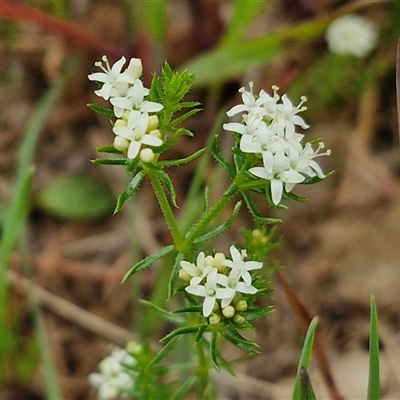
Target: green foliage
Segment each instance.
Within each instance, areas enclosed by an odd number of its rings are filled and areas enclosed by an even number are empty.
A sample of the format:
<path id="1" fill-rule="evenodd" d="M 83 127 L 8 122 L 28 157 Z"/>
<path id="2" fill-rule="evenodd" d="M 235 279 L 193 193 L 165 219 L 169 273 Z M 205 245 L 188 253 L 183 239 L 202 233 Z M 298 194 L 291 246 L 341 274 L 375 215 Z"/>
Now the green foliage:
<path id="1" fill-rule="evenodd" d="M 369 352 L 369 372 L 368 387 L 368 391 L 367 400 L 380 400 L 380 379 L 379 356 L 379 340 L 378 323 L 377 310 L 375 301 L 375 297 L 372 295 L 370 299 L 370 329 Z"/>
<path id="2" fill-rule="evenodd" d="M 111 212 L 115 201 L 110 190 L 107 185 L 98 182 L 89 176 L 79 175 L 68 175 L 57 178 L 50 182 L 38 192 L 35 201 L 37 207 L 58 217 L 73 220 L 93 220 L 104 216 Z"/>
<path id="3" fill-rule="evenodd" d="M 296 378 L 294 389 L 292 397 L 292 400 L 310 400 L 314 398 L 306 396 L 312 396 L 311 393 L 313 393 L 311 385 L 305 376 L 304 371 L 309 367 L 315 335 L 316 330 L 318 323 L 318 318 L 315 317 L 311 322 L 308 329 L 305 339 L 299 363 Z"/>

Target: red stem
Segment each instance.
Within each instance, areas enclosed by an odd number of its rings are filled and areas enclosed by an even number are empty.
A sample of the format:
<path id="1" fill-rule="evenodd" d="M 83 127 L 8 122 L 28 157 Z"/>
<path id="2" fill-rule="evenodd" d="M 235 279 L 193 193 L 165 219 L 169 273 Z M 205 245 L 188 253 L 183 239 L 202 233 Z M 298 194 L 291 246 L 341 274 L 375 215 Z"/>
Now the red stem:
<path id="1" fill-rule="evenodd" d="M 84 46 L 108 55 L 114 58 L 118 58 L 127 52 L 127 48 L 119 47 L 103 38 L 99 37 L 88 32 L 71 22 L 61 20 L 42 11 L 25 5 L 18 4 L 11 0 L 0 0 L 0 18 L 4 18 L 16 22 L 26 22 L 38 25 L 44 29 L 59 35 L 76 42 Z"/>

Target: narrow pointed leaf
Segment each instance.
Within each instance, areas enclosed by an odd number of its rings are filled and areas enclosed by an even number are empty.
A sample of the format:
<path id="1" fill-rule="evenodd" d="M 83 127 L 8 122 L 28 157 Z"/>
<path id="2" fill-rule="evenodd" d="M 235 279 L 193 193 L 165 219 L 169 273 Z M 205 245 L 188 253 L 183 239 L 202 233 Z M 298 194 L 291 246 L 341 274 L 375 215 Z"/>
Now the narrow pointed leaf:
<path id="1" fill-rule="evenodd" d="M 123 152 L 116 149 L 115 148 L 113 145 L 107 145 L 103 146 L 100 146 L 96 148 L 97 151 L 101 153 L 108 153 L 119 154 L 123 154 Z"/>
<path id="2" fill-rule="evenodd" d="M 380 379 L 379 356 L 379 344 L 378 323 L 377 312 L 375 300 L 375 297 L 372 295 L 370 299 L 370 329 L 369 352 L 369 372 L 368 387 L 368 391 L 367 400 L 379 400 L 380 396 Z"/>
<path id="3" fill-rule="evenodd" d="M 318 326 L 318 319 L 316 316 L 311 322 L 307 331 L 300 359 L 298 366 L 292 400 L 301 400 L 300 384 L 302 367 L 307 368 L 309 367 L 315 335 L 317 324 Z"/>
<path id="4" fill-rule="evenodd" d="M 172 203 L 174 207 L 178 208 L 177 202 L 177 198 L 175 189 L 173 183 L 168 174 L 161 170 L 157 170 L 157 176 L 167 190 L 171 198 Z"/>
<path id="5" fill-rule="evenodd" d="M 197 332 L 199 328 L 203 327 L 201 326 L 192 326 L 190 327 L 186 327 L 178 328 L 174 330 L 160 340 L 162 343 L 166 343 L 173 339 L 175 337 L 179 335 L 193 333 Z"/>
<path id="6" fill-rule="evenodd" d="M 174 338 L 165 345 L 148 364 L 147 367 L 148 368 L 158 363 L 168 355 L 173 349 L 177 344 L 179 340 L 182 337 L 178 336 L 177 336 Z"/>
<path id="7" fill-rule="evenodd" d="M 180 264 L 184 257 L 184 253 L 178 253 L 175 259 L 175 261 L 173 269 L 171 273 L 168 285 L 168 299 L 170 299 L 174 293 L 174 289 L 176 281 L 178 277 L 180 268 L 181 268 Z"/>
<path id="8" fill-rule="evenodd" d="M 219 372 L 220 370 L 217 357 L 217 340 L 218 336 L 217 333 L 213 332 L 211 337 L 210 344 L 210 350 L 211 360 L 214 368 Z"/>
<path id="9" fill-rule="evenodd" d="M 115 117 L 113 110 L 104 108 L 93 103 L 89 103 L 88 105 L 87 103 L 87 107 L 93 111 L 102 115 L 110 117 Z"/>
<path id="10" fill-rule="evenodd" d="M 195 338 L 195 343 L 197 343 L 202 339 L 203 335 L 203 334 L 207 328 L 208 326 L 209 325 L 204 325 L 200 327 L 197 332 Z"/>
<path id="11" fill-rule="evenodd" d="M 160 166 L 165 167 L 177 166 L 179 165 L 186 164 L 192 161 L 202 154 L 205 150 L 204 148 L 199 150 L 187 157 L 175 160 L 171 160 L 161 161 L 159 163 Z"/>
<path id="12" fill-rule="evenodd" d="M 97 165 L 126 165 L 127 161 L 127 159 L 125 158 L 114 158 L 116 159 L 108 158 L 97 158 L 93 160 L 91 160 L 92 162 L 93 163 Z"/>
<path id="13" fill-rule="evenodd" d="M 139 186 L 145 175 L 145 171 L 139 171 L 129 183 L 123 191 L 119 196 L 117 202 L 117 204 L 115 209 L 114 214 L 120 211 L 125 201 L 136 191 Z"/>
<path id="14" fill-rule="evenodd" d="M 171 312 L 168 311 L 163 308 L 159 307 L 151 302 L 147 301 L 148 300 L 141 299 L 140 302 L 156 311 L 160 316 L 161 317 L 166 320 L 176 324 L 181 324 L 185 322 L 185 320 Z"/>
<path id="15" fill-rule="evenodd" d="M 224 159 L 222 155 L 219 151 L 217 143 L 218 135 L 215 135 L 211 144 L 211 153 L 214 158 L 227 172 L 233 180 L 235 176 L 235 172 L 232 166 Z"/>
<path id="16" fill-rule="evenodd" d="M 172 400 L 183 400 L 187 394 L 192 388 L 195 384 L 197 380 L 197 376 L 193 375 L 195 376 L 190 376 L 180 387 L 180 388 L 174 395 L 171 399 Z"/>
<path id="17" fill-rule="evenodd" d="M 300 391 L 299 389 L 300 394 L 298 395 L 300 395 L 299 399 L 302 400 L 316 400 L 316 397 L 313 389 L 311 383 L 307 370 L 305 367 L 301 367 L 300 372 Z"/>
<path id="18" fill-rule="evenodd" d="M 237 202 L 231 215 L 230 218 L 216 228 L 199 237 L 195 239 L 193 243 L 196 244 L 202 243 L 208 241 L 217 237 L 223 233 L 228 230 L 228 228 L 232 225 L 239 213 L 241 205 L 241 201 L 240 201 L 238 202 Z"/>
<path id="19" fill-rule="evenodd" d="M 242 192 L 241 193 L 241 194 L 250 213 L 256 221 L 257 222 L 263 224 L 275 224 L 280 223 L 283 221 L 280 219 L 263 217 L 258 210 L 256 206 L 251 198 L 248 193 Z"/>
<path id="20" fill-rule="evenodd" d="M 148 267 L 154 263 L 158 260 L 174 250 L 174 246 L 173 245 L 169 245 L 160 249 L 160 250 L 153 254 L 140 261 L 131 268 L 125 275 L 122 280 L 122 283 L 126 281 L 130 276 Z"/>

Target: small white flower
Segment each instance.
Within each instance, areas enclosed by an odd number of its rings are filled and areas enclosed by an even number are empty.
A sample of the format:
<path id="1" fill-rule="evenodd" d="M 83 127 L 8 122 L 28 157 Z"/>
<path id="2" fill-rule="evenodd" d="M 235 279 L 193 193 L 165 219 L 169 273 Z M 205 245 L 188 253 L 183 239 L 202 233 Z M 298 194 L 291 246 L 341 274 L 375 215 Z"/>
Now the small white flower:
<path id="1" fill-rule="evenodd" d="M 250 286 L 252 281 L 249 271 L 262 268 L 262 263 L 255 261 L 243 261 L 246 256 L 246 253 L 243 249 L 240 253 L 233 244 L 230 248 L 230 252 L 232 260 L 227 259 L 222 261 L 222 265 L 226 266 L 232 269 L 233 276 L 238 279 L 242 278 L 246 285 Z"/>
<path id="2" fill-rule="evenodd" d="M 233 298 L 235 291 L 232 289 L 227 287 L 223 288 L 217 286 L 217 275 L 219 275 L 216 268 L 212 268 L 212 269 L 207 275 L 206 281 L 204 285 L 190 285 L 185 288 L 186 291 L 197 296 L 204 297 L 203 308 L 202 310 L 204 317 L 210 316 L 212 312 L 217 299 L 224 299 Z"/>
<path id="3" fill-rule="evenodd" d="M 367 56 L 376 45 L 378 36 L 376 28 L 369 20 L 362 16 L 353 14 L 351 15 L 345 15 L 336 19 L 331 23 L 326 32 L 325 37 L 328 43 L 328 47 L 332 53 L 341 54 L 352 54 L 360 58 Z"/>
<path id="4" fill-rule="evenodd" d="M 126 110 L 130 111 L 135 110 L 143 112 L 157 112 L 162 110 L 163 106 L 158 103 L 145 100 L 143 98 L 149 94 L 149 89 L 144 87 L 142 81 L 138 79 L 135 81 L 134 85 L 129 88 L 125 96 L 114 97 L 109 100 L 114 107 L 114 113 L 118 118 L 122 116 L 124 111 Z"/>
<path id="5" fill-rule="evenodd" d="M 273 203 L 276 205 L 281 201 L 283 193 L 283 187 L 284 183 L 286 192 L 290 192 L 297 183 L 303 182 L 305 178 L 296 170 L 291 167 L 289 158 L 281 151 L 278 151 L 273 157 L 273 168 L 272 172 L 263 167 L 254 167 L 249 169 L 249 172 L 260 178 L 270 180 L 271 184 L 271 195 Z"/>
<path id="6" fill-rule="evenodd" d="M 95 91 L 96 95 L 105 99 L 107 101 L 110 97 L 113 89 L 118 82 L 123 83 L 123 82 L 127 83 L 121 73 L 121 70 L 126 61 L 125 57 L 121 57 L 111 68 L 108 60 L 106 56 L 102 56 L 102 61 L 94 63 L 95 65 L 103 70 L 103 72 L 98 72 L 88 75 L 89 80 L 98 82 L 103 83 L 101 89 Z M 104 61 L 105 66 L 102 65 Z"/>
<path id="7" fill-rule="evenodd" d="M 162 140 L 155 136 L 146 133 L 147 128 L 149 119 L 149 115 L 145 112 L 141 113 L 140 111 L 133 110 L 130 111 L 127 123 L 127 126 L 122 126 L 118 125 L 113 127 L 113 131 L 116 135 L 126 139 L 130 141 L 129 146 L 127 152 L 127 157 L 131 159 L 136 158 L 143 144 L 149 146 L 154 146 L 156 147 L 162 145 Z"/>
<path id="8" fill-rule="evenodd" d="M 115 399 L 122 394 L 126 393 L 134 387 L 134 381 L 136 373 L 127 368 L 135 365 L 136 361 L 125 349 L 115 349 L 110 355 L 102 360 L 99 364 L 99 372 L 90 374 L 89 379 L 90 384 L 98 389 L 98 398 L 101 400 L 111 400 Z"/>
<path id="9" fill-rule="evenodd" d="M 197 257 L 196 264 L 191 263 L 183 260 L 180 264 L 181 267 L 191 278 L 190 284 L 194 286 L 198 285 L 208 274 L 214 267 L 206 264 L 205 252 L 200 252 Z"/>

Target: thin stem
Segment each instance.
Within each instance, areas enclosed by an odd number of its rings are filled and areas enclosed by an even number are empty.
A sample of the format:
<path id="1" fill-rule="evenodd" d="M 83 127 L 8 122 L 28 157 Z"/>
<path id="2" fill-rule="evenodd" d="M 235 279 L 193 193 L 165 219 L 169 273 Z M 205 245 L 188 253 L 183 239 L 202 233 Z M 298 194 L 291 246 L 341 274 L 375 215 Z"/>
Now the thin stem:
<path id="1" fill-rule="evenodd" d="M 207 388 L 209 383 L 209 362 L 208 358 L 204 355 L 204 345 L 200 341 L 195 344 L 198 358 L 197 372 L 198 380 L 197 399 L 202 400 L 206 399 L 207 392 Z"/>
<path id="2" fill-rule="evenodd" d="M 180 252 L 184 245 L 183 239 L 177 222 L 177 221 L 173 212 L 171 208 L 162 185 L 153 170 L 144 167 L 149 177 L 158 201 L 171 233 L 176 249 Z"/>

